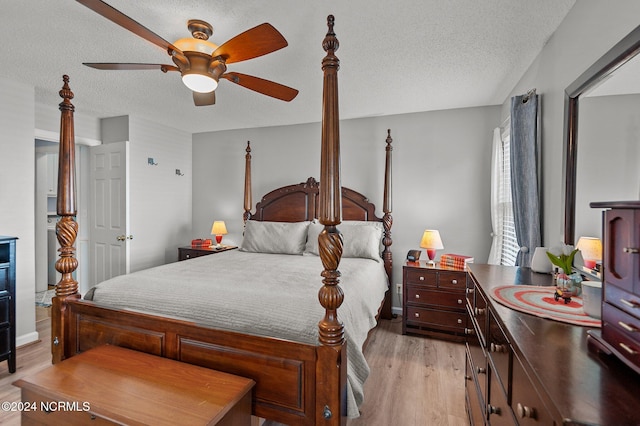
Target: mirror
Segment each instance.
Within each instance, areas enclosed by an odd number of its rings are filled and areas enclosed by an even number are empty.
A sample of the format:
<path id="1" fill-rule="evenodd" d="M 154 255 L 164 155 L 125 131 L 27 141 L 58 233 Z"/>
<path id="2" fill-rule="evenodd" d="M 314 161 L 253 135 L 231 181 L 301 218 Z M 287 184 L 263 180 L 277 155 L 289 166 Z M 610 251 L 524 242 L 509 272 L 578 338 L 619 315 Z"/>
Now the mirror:
<path id="1" fill-rule="evenodd" d="M 639 198 L 640 122 L 640 95 L 640 91 L 622 84 L 625 75 L 634 75 L 626 70 L 636 62 L 640 62 L 640 55 L 636 61 L 631 61 L 640 51 L 640 25 L 598 60 L 565 90 L 564 135 L 564 167 L 563 172 L 565 180 L 564 197 L 564 243 L 573 245 L 580 235 L 600 236 L 601 224 L 601 212 L 589 207 L 590 201 L 613 201 L 635 199 Z M 640 84 L 640 76 L 637 72 L 632 80 L 636 86 Z"/>

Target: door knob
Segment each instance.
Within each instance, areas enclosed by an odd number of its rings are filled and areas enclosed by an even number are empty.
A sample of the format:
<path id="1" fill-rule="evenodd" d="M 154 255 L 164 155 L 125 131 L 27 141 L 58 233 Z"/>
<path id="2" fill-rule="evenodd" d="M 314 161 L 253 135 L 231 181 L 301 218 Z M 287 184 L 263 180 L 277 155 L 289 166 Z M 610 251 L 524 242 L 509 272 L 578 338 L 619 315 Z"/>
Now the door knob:
<path id="1" fill-rule="evenodd" d="M 120 235 L 116 237 L 117 241 L 124 241 L 126 240 L 126 236 L 124 235 Z"/>

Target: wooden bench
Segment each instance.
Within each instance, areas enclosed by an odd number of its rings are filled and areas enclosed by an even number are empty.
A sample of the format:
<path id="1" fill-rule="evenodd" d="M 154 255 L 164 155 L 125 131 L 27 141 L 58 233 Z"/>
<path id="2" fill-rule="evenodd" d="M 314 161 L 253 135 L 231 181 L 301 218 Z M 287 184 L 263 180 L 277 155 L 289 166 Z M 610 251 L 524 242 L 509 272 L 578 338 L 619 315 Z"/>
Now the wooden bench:
<path id="1" fill-rule="evenodd" d="M 22 404 L 17 406 L 22 413 L 22 424 L 90 424 L 94 425 L 113 424 L 138 425 L 250 425 L 253 380 L 127 349 L 106 345 L 89 350 L 15 382 L 21 388 Z"/>

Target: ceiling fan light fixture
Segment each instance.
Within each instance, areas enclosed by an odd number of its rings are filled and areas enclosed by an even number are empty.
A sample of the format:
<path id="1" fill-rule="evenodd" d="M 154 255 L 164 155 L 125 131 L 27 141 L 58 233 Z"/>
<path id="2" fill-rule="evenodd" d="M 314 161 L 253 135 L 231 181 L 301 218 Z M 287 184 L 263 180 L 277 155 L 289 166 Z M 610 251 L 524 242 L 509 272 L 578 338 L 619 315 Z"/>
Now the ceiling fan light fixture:
<path id="1" fill-rule="evenodd" d="M 201 93 L 209 93 L 215 90 L 218 86 L 218 82 L 214 78 L 210 76 L 205 74 L 195 73 L 186 73 L 188 74 L 183 74 L 182 78 L 183 82 L 190 90 Z"/>
<path id="2" fill-rule="evenodd" d="M 211 55 L 218 47 L 217 45 L 211 42 L 204 40 L 193 38 L 181 38 L 172 44 L 183 52 L 199 52 L 207 55 Z"/>

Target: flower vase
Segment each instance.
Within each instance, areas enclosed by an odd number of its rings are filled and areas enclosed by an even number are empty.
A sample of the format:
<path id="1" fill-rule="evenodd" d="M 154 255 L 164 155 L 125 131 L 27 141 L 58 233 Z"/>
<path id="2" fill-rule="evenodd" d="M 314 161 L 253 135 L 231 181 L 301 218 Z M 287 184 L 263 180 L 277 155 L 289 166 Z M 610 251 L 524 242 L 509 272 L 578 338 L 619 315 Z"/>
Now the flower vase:
<path id="1" fill-rule="evenodd" d="M 581 288 L 580 284 L 582 280 L 579 273 L 575 273 L 568 275 L 564 273 L 560 273 L 557 277 L 557 288 L 563 292 L 572 296 L 579 296 L 581 292 Z"/>

